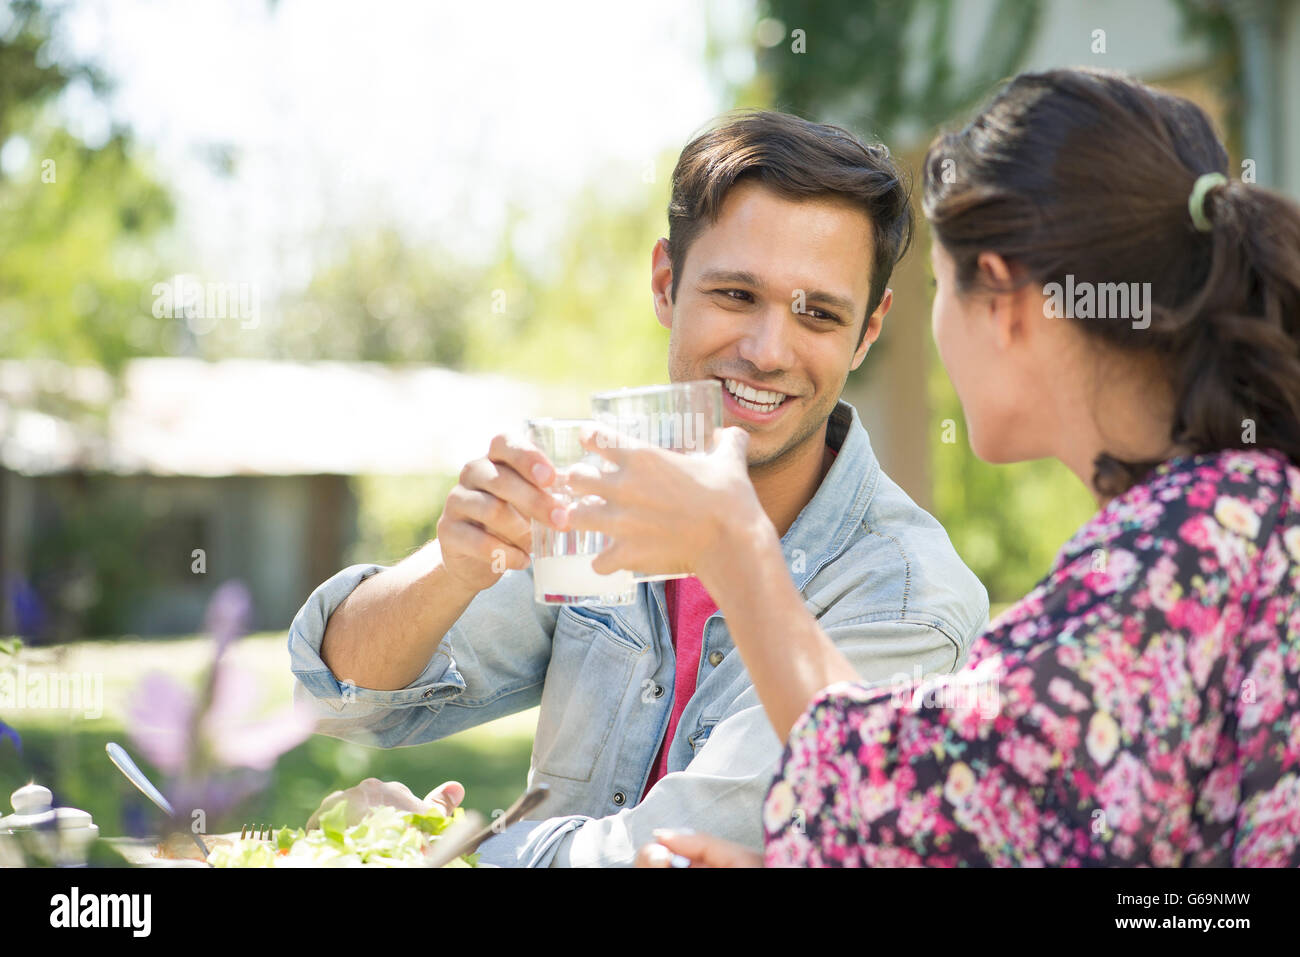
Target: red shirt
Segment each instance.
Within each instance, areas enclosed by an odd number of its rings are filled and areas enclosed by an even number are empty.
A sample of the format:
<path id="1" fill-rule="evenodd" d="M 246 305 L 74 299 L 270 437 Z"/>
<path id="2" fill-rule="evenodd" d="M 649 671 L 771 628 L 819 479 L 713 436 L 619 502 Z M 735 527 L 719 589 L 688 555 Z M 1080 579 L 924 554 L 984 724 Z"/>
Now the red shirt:
<path id="1" fill-rule="evenodd" d="M 665 582 L 665 596 L 671 633 L 676 657 L 673 706 L 661 748 L 645 786 L 645 794 L 667 771 L 667 757 L 681 714 L 695 690 L 705 621 L 717 610 L 717 606 L 696 577 L 680 578 Z"/>
<path id="2" fill-rule="evenodd" d="M 668 580 L 665 584 L 665 597 L 670 630 L 676 658 L 673 705 L 667 729 L 657 758 L 645 785 L 642 800 L 654 784 L 667 773 L 667 757 L 681 715 L 695 690 L 705 622 L 717 610 L 717 606 L 696 577 Z M 837 455 L 836 450 L 828 446 L 832 459 Z"/>

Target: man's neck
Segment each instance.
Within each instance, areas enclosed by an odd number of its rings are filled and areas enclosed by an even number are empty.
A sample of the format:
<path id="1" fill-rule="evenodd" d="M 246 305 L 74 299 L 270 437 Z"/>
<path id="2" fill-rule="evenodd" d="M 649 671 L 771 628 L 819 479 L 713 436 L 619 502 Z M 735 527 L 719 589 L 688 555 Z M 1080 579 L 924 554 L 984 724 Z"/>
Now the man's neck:
<path id="1" fill-rule="evenodd" d="M 826 422 L 811 439 L 779 461 L 760 470 L 750 470 L 750 477 L 759 500 L 779 536 L 784 536 L 802 510 L 815 495 L 833 460 L 833 456 L 826 443 Z"/>

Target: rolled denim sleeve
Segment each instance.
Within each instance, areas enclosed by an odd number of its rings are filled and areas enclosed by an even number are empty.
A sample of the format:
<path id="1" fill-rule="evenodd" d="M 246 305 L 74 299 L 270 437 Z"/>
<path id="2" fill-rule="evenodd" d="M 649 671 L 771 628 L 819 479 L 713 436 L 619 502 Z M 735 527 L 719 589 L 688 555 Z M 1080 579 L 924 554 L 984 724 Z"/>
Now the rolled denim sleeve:
<path id="1" fill-rule="evenodd" d="M 443 637 L 421 674 L 405 688 L 394 690 L 369 689 L 334 674 L 319 655 L 328 618 L 363 580 L 386 569 L 384 565 L 360 564 L 343 569 L 315 589 L 294 618 L 288 635 L 291 669 L 296 679 L 294 696 L 317 716 L 317 732 L 382 748 L 422 744 L 539 704 L 556 617 L 555 607 L 534 603 L 531 571 L 508 570 L 493 586 L 479 593 Z"/>

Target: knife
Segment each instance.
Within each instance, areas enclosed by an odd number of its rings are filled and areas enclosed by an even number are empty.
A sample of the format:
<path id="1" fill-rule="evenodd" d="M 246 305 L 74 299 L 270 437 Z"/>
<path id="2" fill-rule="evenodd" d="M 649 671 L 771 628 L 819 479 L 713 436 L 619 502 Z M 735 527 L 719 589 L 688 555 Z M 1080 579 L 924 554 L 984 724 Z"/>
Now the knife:
<path id="1" fill-rule="evenodd" d="M 113 763 L 127 778 L 136 787 L 170 818 L 175 818 L 175 813 L 171 804 L 143 773 L 124 749 L 114 742 L 108 742 L 105 747 L 107 754 Z M 191 835 L 206 859 L 209 853 L 208 849 L 197 833 L 190 831 Z"/>

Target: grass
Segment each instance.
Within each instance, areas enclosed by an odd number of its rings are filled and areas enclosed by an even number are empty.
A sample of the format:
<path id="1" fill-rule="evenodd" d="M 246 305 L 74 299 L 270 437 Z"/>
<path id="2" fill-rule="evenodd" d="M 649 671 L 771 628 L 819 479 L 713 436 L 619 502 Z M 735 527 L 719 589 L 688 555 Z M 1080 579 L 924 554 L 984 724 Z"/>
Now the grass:
<path id="1" fill-rule="evenodd" d="M 104 835 L 140 835 L 156 831 L 161 814 L 113 767 L 104 750 L 105 742 L 118 741 L 157 784 L 164 777 L 141 756 L 124 732 L 134 684 L 150 669 L 164 672 L 194 688 L 213 651 L 206 637 L 160 640 L 123 639 L 82 642 L 54 648 L 25 648 L 15 662 L 0 657 L 0 667 L 21 663 L 29 675 L 37 671 L 93 675 L 102 685 L 102 692 L 80 702 L 79 709 L 0 708 L 0 719 L 20 732 L 24 746 L 20 756 L 8 741 L 0 741 L 0 801 L 8 814 L 8 793 L 32 780 L 50 787 L 58 803 L 88 810 Z M 467 789 L 464 804 L 490 818 L 492 810 L 507 807 L 524 788 L 537 716 L 535 708 L 426 745 L 381 750 L 316 734 L 280 759 L 266 788 L 226 819 L 206 822 L 209 834 L 238 828 L 244 821 L 301 826 L 325 795 L 369 777 L 405 782 L 419 796 L 447 780 L 457 780 Z M 252 675 L 263 692 L 263 711 L 278 710 L 291 701 L 293 682 L 283 633 L 247 636 L 229 651 L 231 660 Z"/>

